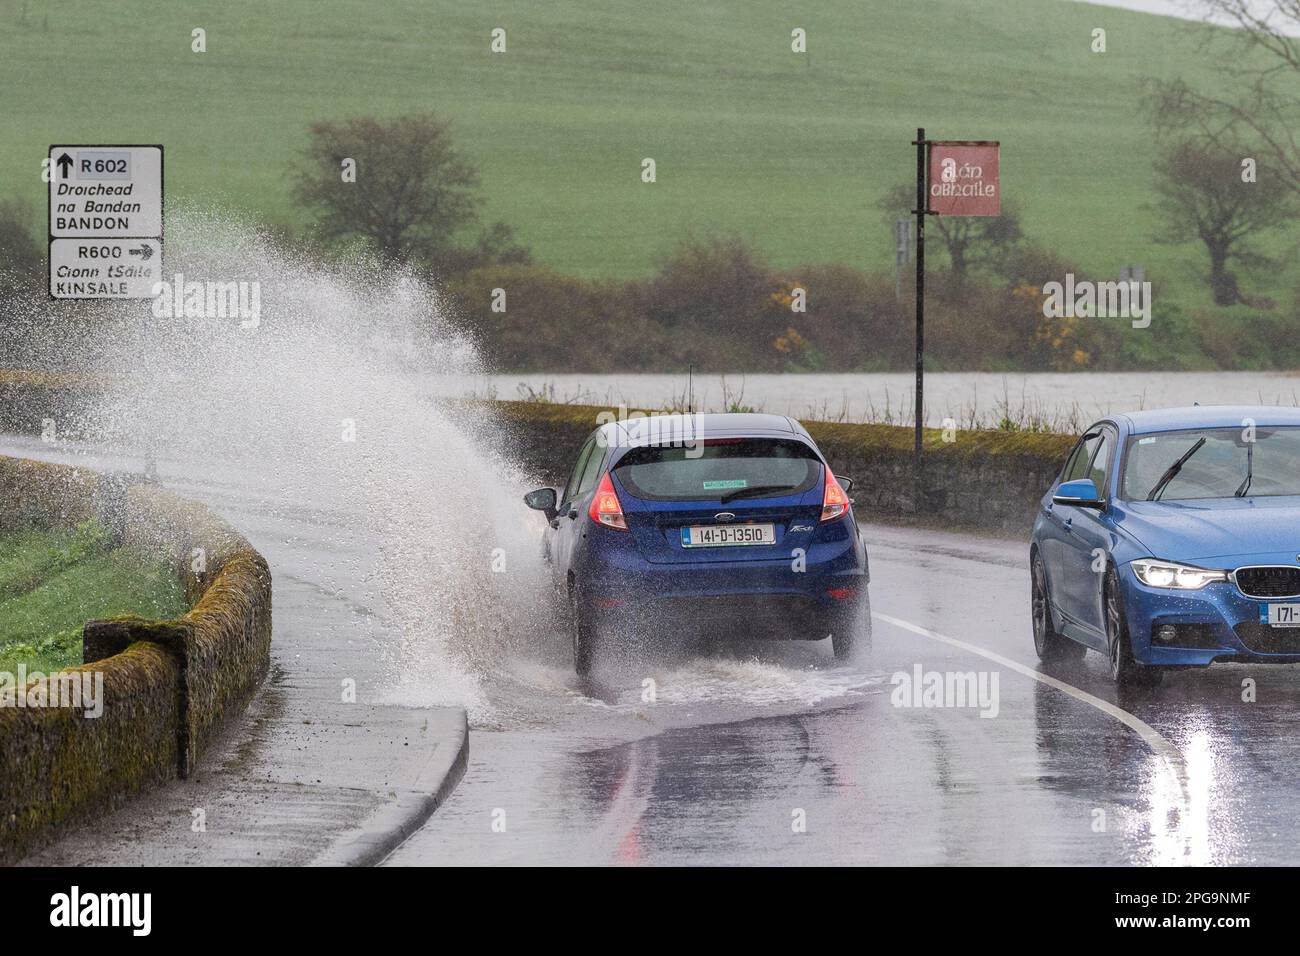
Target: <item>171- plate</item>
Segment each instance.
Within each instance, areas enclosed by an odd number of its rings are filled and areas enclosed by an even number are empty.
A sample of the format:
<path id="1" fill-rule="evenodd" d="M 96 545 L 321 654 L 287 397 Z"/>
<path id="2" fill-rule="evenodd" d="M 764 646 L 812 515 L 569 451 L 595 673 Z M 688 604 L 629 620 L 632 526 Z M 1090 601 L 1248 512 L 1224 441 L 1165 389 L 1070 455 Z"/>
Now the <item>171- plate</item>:
<path id="1" fill-rule="evenodd" d="M 1266 623 L 1274 627 L 1285 628 L 1295 628 L 1300 627 L 1300 604 L 1292 603 L 1274 603 L 1261 605 L 1260 612 L 1261 623 Z"/>

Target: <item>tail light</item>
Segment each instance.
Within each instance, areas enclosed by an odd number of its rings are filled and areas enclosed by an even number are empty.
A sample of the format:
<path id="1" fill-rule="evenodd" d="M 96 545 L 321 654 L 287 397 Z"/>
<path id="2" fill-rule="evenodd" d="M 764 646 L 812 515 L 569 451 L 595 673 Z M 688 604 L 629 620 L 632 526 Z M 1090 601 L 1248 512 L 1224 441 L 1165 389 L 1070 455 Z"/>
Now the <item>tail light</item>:
<path id="1" fill-rule="evenodd" d="M 822 510 L 820 521 L 825 522 L 842 516 L 847 512 L 849 505 L 849 498 L 830 470 L 826 469 L 826 476 L 824 490 Z"/>
<path id="2" fill-rule="evenodd" d="M 627 530 L 627 526 L 620 503 L 608 471 L 601 480 L 592 499 L 589 509 L 589 517 L 594 521 L 605 526 L 617 529 Z"/>

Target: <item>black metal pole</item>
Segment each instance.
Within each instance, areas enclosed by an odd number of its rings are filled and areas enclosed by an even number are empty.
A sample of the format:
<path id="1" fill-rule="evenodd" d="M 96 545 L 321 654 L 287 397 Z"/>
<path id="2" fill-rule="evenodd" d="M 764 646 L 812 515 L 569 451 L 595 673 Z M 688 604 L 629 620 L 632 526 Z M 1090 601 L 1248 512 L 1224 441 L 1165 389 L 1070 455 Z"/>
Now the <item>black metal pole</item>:
<path id="1" fill-rule="evenodd" d="M 924 381 L 924 312 L 925 268 L 924 263 L 925 219 L 928 206 L 928 153 L 924 128 L 918 128 L 916 141 L 917 153 L 916 246 L 915 312 L 916 322 L 916 351 L 914 451 L 915 507 L 919 512 L 921 500 Z"/>

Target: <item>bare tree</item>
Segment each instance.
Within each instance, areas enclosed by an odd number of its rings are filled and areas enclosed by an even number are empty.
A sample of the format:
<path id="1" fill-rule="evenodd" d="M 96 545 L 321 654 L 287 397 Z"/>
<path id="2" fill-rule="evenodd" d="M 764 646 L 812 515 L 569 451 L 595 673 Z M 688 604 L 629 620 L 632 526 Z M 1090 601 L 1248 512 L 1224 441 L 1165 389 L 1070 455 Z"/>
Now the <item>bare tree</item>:
<path id="1" fill-rule="evenodd" d="M 1156 206 L 1168 229 L 1155 237 L 1156 241 L 1170 245 L 1198 239 L 1204 246 L 1209 259 L 1208 283 L 1216 305 L 1226 306 L 1245 301 L 1239 289 L 1233 263 L 1247 268 L 1267 264 L 1269 260 L 1253 248 L 1248 240 L 1288 222 L 1295 213 L 1287 188 L 1277 176 L 1266 175 L 1253 182 L 1242 179 L 1241 150 L 1231 150 L 1214 144 L 1188 139 L 1164 146 L 1155 163 L 1156 190 L 1161 198 Z"/>
<path id="2" fill-rule="evenodd" d="M 1155 114 L 1160 132 L 1182 138 L 1191 129 L 1200 137 L 1226 147 L 1245 137 L 1257 144 L 1288 188 L 1300 195 L 1300 70 L 1300 0 L 1197 0 L 1195 5 L 1206 22 L 1230 25 L 1236 29 L 1204 32 L 1202 42 L 1209 48 L 1219 46 L 1223 55 L 1218 80 L 1212 89 L 1198 89 L 1181 79 L 1155 85 Z"/>

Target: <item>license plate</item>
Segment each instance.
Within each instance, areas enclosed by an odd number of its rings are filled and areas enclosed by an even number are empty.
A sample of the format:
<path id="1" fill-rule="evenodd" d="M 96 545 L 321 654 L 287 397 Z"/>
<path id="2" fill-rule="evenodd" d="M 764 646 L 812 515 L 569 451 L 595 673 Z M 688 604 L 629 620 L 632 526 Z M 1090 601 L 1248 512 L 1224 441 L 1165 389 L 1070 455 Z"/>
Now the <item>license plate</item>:
<path id="1" fill-rule="evenodd" d="M 681 528 L 682 546 L 687 548 L 698 547 L 765 545 L 775 544 L 775 524 L 745 524 L 741 525 L 690 526 Z"/>
<path id="2" fill-rule="evenodd" d="M 1260 605 L 1260 622 L 1279 628 L 1295 628 L 1300 627 L 1300 603 L 1288 603 L 1282 604 L 1275 603 Z"/>

